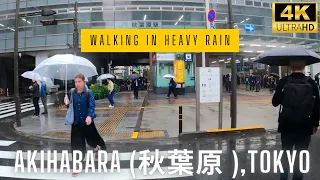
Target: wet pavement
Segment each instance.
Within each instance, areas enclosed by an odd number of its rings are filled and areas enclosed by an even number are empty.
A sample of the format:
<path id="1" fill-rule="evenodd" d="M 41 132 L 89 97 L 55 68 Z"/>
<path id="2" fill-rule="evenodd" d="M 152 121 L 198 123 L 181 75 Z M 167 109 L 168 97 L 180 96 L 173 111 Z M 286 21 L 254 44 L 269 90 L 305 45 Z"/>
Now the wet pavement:
<path id="1" fill-rule="evenodd" d="M 185 96 L 181 96 L 177 99 L 174 98 L 166 99 L 165 95 L 154 94 L 150 93 L 147 100 L 144 110 L 141 125 L 141 130 L 152 131 L 161 130 L 166 131 L 169 137 L 177 137 L 179 133 L 179 106 L 182 106 L 182 114 L 183 132 L 191 132 L 196 131 L 196 94 L 186 94 Z M 251 92 L 247 91 L 243 88 L 239 88 L 237 91 L 237 127 L 256 126 L 262 126 L 267 129 L 277 129 L 278 111 L 279 109 L 272 106 L 271 103 L 272 95 L 267 89 L 263 89 L 259 92 Z M 202 131 L 214 129 L 218 129 L 219 105 L 218 103 L 206 103 L 200 105 L 200 130 Z M 231 125 L 230 110 L 230 93 L 224 92 L 223 95 L 223 128 L 229 128 Z"/>
<path id="2" fill-rule="evenodd" d="M 147 93 L 145 92 L 140 92 L 140 99 L 134 99 L 132 93 L 120 93 L 115 96 L 115 108 L 109 108 L 109 101 L 106 99 L 96 100 L 96 113 L 97 117 L 95 120 L 95 124 L 102 137 L 106 140 L 125 139 L 131 139 L 132 134 L 136 128 L 137 121 L 138 121 L 142 104 Z M 20 127 L 15 126 L 16 131 L 14 132 L 27 136 L 32 136 L 42 138 L 52 139 L 56 140 L 67 141 L 70 139 L 70 126 L 65 124 L 65 117 L 67 110 L 65 106 L 58 106 L 56 102 L 56 105 L 48 109 L 48 115 L 40 115 L 40 117 L 33 117 L 30 115 L 22 118 L 22 126 Z M 40 112 L 43 112 L 42 108 Z"/>
<path id="3" fill-rule="evenodd" d="M 34 139 L 29 137 L 21 136 L 14 133 L 7 127 L 13 122 L 7 121 L 0 121 L 0 175 L 1 179 L 8 179 L 4 177 L 27 179 L 87 179 L 91 178 L 106 179 L 134 179 L 131 172 L 131 168 L 134 167 L 134 171 L 137 179 L 161 179 L 194 180 L 228 180 L 235 179 L 242 180 L 242 179 L 249 180 L 253 179 L 262 180 L 275 180 L 279 179 L 279 173 L 273 173 L 274 161 L 273 150 L 280 150 L 280 135 L 276 132 L 272 131 L 259 135 L 252 135 L 243 133 L 212 138 L 200 139 L 193 139 L 181 141 L 175 138 L 154 140 L 138 140 L 132 141 L 124 140 L 120 140 L 112 142 L 107 142 L 108 161 L 107 168 L 110 170 L 111 166 L 112 153 L 116 150 L 119 152 L 120 166 L 120 174 L 116 171 L 112 173 L 108 171 L 108 173 L 82 173 L 76 178 L 71 177 L 71 173 L 63 172 L 65 173 L 46 173 L 47 169 L 45 169 L 45 173 L 14 173 L 15 157 L 17 149 L 26 152 L 29 150 L 57 150 L 58 154 L 65 150 L 70 150 L 70 145 L 68 142 L 62 143 L 58 142 Z M 144 169 L 139 169 L 142 162 L 139 158 L 139 151 L 150 150 L 152 156 L 155 154 L 156 148 L 164 159 L 160 164 L 161 168 L 165 173 L 162 175 L 157 171 L 152 175 L 143 176 L 142 171 Z M 204 153 L 204 150 L 221 150 L 220 159 L 220 165 L 221 175 L 216 170 L 213 175 L 198 173 L 199 165 L 202 172 L 205 164 L 199 163 L 200 152 Z M 320 135 L 318 134 L 312 137 L 312 141 L 309 148 L 310 154 L 310 169 L 309 173 L 305 175 L 305 180 L 319 180 L 319 175 L 318 168 L 320 164 L 319 157 L 320 139 Z M 181 173 L 183 175 L 175 174 L 168 174 L 172 170 L 168 167 L 175 167 L 175 161 L 172 162 L 171 151 L 176 149 L 182 151 L 186 148 L 190 153 L 190 159 L 184 160 L 180 159 L 181 164 L 190 162 L 190 170 L 192 174 Z M 269 173 L 263 173 L 263 165 L 266 161 L 266 158 L 261 158 L 265 161 L 262 162 L 259 155 L 262 150 L 267 150 L 271 153 L 270 160 L 271 168 Z M 252 164 L 250 155 L 247 150 L 258 150 L 258 154 L 255 157 L 255 173 L 251 173 Z M 233 177 L 235 166 L 235 162 L 238 162 L 238 170 L 234 179 Z M 40 156 L 37 154 L 35 164 L 40 167 Z M 137 151 L 132 165 L 131 163 L 131 156 L 134 150 Z M 151 162 L 148 171 L 148 174 L 155 165 Z M 233 150 L 237 155 L 237 161 L 234 160 Z M 3 141 L 13 141 L 6 145 L 4 145 Z M 242 177 L 240 171 L 245 172 Z M 187 158 L 183 153 L 181 157 Z M 25 155 L 23 159 L 28 159 Z M 58 162 L 58 167 L 61 162 Z"/>

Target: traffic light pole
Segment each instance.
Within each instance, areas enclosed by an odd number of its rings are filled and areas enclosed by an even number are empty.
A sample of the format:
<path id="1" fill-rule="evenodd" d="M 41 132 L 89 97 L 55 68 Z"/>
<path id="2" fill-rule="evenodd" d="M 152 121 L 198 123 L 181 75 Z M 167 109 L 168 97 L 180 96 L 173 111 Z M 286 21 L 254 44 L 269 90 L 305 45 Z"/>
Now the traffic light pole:
<path id="1" fill-rule="evenodd" d="M 20 0 L 16 0 L 16 6 L 15 19 L 15 23 L 14 42 L 14 91 L 16 114 L 15 119 L 18 127 L 21 127 L 21 105 L 19 93 L 19 78 L 18 63 L 19 59 L 18 42 L 19 23 L 19 16 Z"/>
<path id="2" fill-rule="evenodd" d="M 232 90 L 231 99 L 231 128 L 236 128 L 237 124 L 237 74 L 236 59 L 236 55 L 237 54 L 233 53 L 231 55 L 231 66 L 232 70 L 231 77 L 231 92 Z M 232 1 L 230 0 L 228 0 L 228 6 L 229 24 L 229 28 L 232 29 L 233 29 L 234 25 L 232 7 Z"/>
<path id="3" fill-rule="evenodd" d="M 75 2 L 74 9 L 75 12 L 73 22 L 74 28 L 73 39 L 73 43 L 74 55 L 77 55 L 78 48 L 79 42 L 78 24 L 77 21 L 78 23 L 78 4 L 79 3 Z"/>

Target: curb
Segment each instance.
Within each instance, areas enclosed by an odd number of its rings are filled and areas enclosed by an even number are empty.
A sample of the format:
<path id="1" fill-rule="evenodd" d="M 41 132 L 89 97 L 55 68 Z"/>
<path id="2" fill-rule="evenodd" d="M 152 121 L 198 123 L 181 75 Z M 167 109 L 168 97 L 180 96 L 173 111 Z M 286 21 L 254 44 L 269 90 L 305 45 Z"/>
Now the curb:
<path id="1" fill-rule="evenodd" d="M 251 135 L 262 135 L 266 133 L 267 131 L 261 126 L 248 126 L 250 127 L 234 128 L 228 128 L 212 130 L 202 131 L 196 132 L 182 133 L 178 136 L 179 140 L 184 140 L 198 138 L 212 138 L 217 137 L 234 135 L 238 136 Z"/>

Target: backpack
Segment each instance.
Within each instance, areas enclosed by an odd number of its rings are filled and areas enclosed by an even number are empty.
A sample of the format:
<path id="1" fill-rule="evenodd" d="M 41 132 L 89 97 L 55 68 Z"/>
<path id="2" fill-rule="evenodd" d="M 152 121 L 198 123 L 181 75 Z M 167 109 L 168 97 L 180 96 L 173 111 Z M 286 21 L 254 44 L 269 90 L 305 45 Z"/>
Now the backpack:
<path id="1" fill-rule="evenodd" d="M 292 77 L 288 77 L 288 81 L 284 86 L 282 90 L 283 99 L 280 107 L 280 111 L 279 113 L 281 118 L 280 119 L 296 124 L 300 124 L 305 123 L 305 121 L 309 119 L 312 113 L 313 107 L 315 102 L 315 98 L 312 85 L 311 85 L 309 81 L 310 77 L 305 77 L 302 79 L 293 79 Z M 282 105 L 282 109 L 281 111 L 281 107 Z"/>
<path id="2" fill-rule="evenodd" d="M 51 92 L 51 88 L 47 85 L 46 86 L 46 93 L 48 96 Z"/>

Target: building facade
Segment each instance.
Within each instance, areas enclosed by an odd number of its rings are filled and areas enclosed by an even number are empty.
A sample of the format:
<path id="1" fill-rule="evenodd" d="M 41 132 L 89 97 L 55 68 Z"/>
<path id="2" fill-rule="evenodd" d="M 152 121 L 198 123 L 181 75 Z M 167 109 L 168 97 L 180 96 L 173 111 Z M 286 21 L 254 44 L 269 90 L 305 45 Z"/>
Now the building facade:
<path id="1" fill-rule="evenodd" d="M 214 27 L 219 29 L 224 28 L 228 28 L 228 15 L 227 0 L 78 0 L 78 28 L 139 28 L 143 29 L 154 28 L 181 28 L 202 29 L 207 28 L 207 11 L 213 8 L 216 12 L 216 19 L 214 23 Z M 232 5 L 235 27 L 240 29 L 240 42 L 241 52 L 237 54 L 237 63 L 253 61 L 255 56 L 260 53 L 271 48 L 277 48 L 293 46 L 302 46 L 319 52 L 320 46 L 320 32 L 311 34 L 273 34 L 271 27 L 272 23 L 271 14 L 271 6 L 276 0 L 232 0 Z M 44 8 L 52 9 L 56 11 L 56 15 L 49 17 L 36 16 L 20 18 L 19 23 L 19 52 L 35 57 L 35 64 L 37 64 L 49 56 L 61 51 L 69 51 L 68 44 L 73 44 L 73 23 L 63 23 L 53 26 L 43 26 L 40 22 L 41 20 L 71 18 L 74 16 L 74 4 L 75 0 L 20 0 L 20 14 L 36 12 Z M 15 10 L 15 4 L 16 0 L 0 0 L 0 57 L 7 58 L 12 58 L 14 44 Z M 206 53 L 206 66 L 219 66 L 224 68 L 223 72 L 228 73 L 230 54 L 210 54 Z M 201 66 L 200 56 L 195 54 L 194 59 L 197 63 L 191 64 L 186 69 L 189 79 L 192 78 L 189 71 L 195 66 Z M 155 61 L 153 67 L 163 67 L 170 66 L 171 60 L 159 62 Z M 159 74 L 159 68 L 152 71 L 154 76 L 161 76 L 165 73 L 170 73 L 171 69 L 163 71 Z M 161 78 L 155 81 L 153 77 L 153 82 L 161 87 L 166 85 Z M 304 2 L 307 0 L 278 0 L 280 2 Z M 254 27 L 254 31 L 248 32 L 244 26 L 251 25 Z M 191 87 L 194 86 L 194 82 L 188 80 L 187 85 Z M 0 88 L 6 88 L 2 83 Z M 281 69 L 277 71 L 280 73 Z"/>

